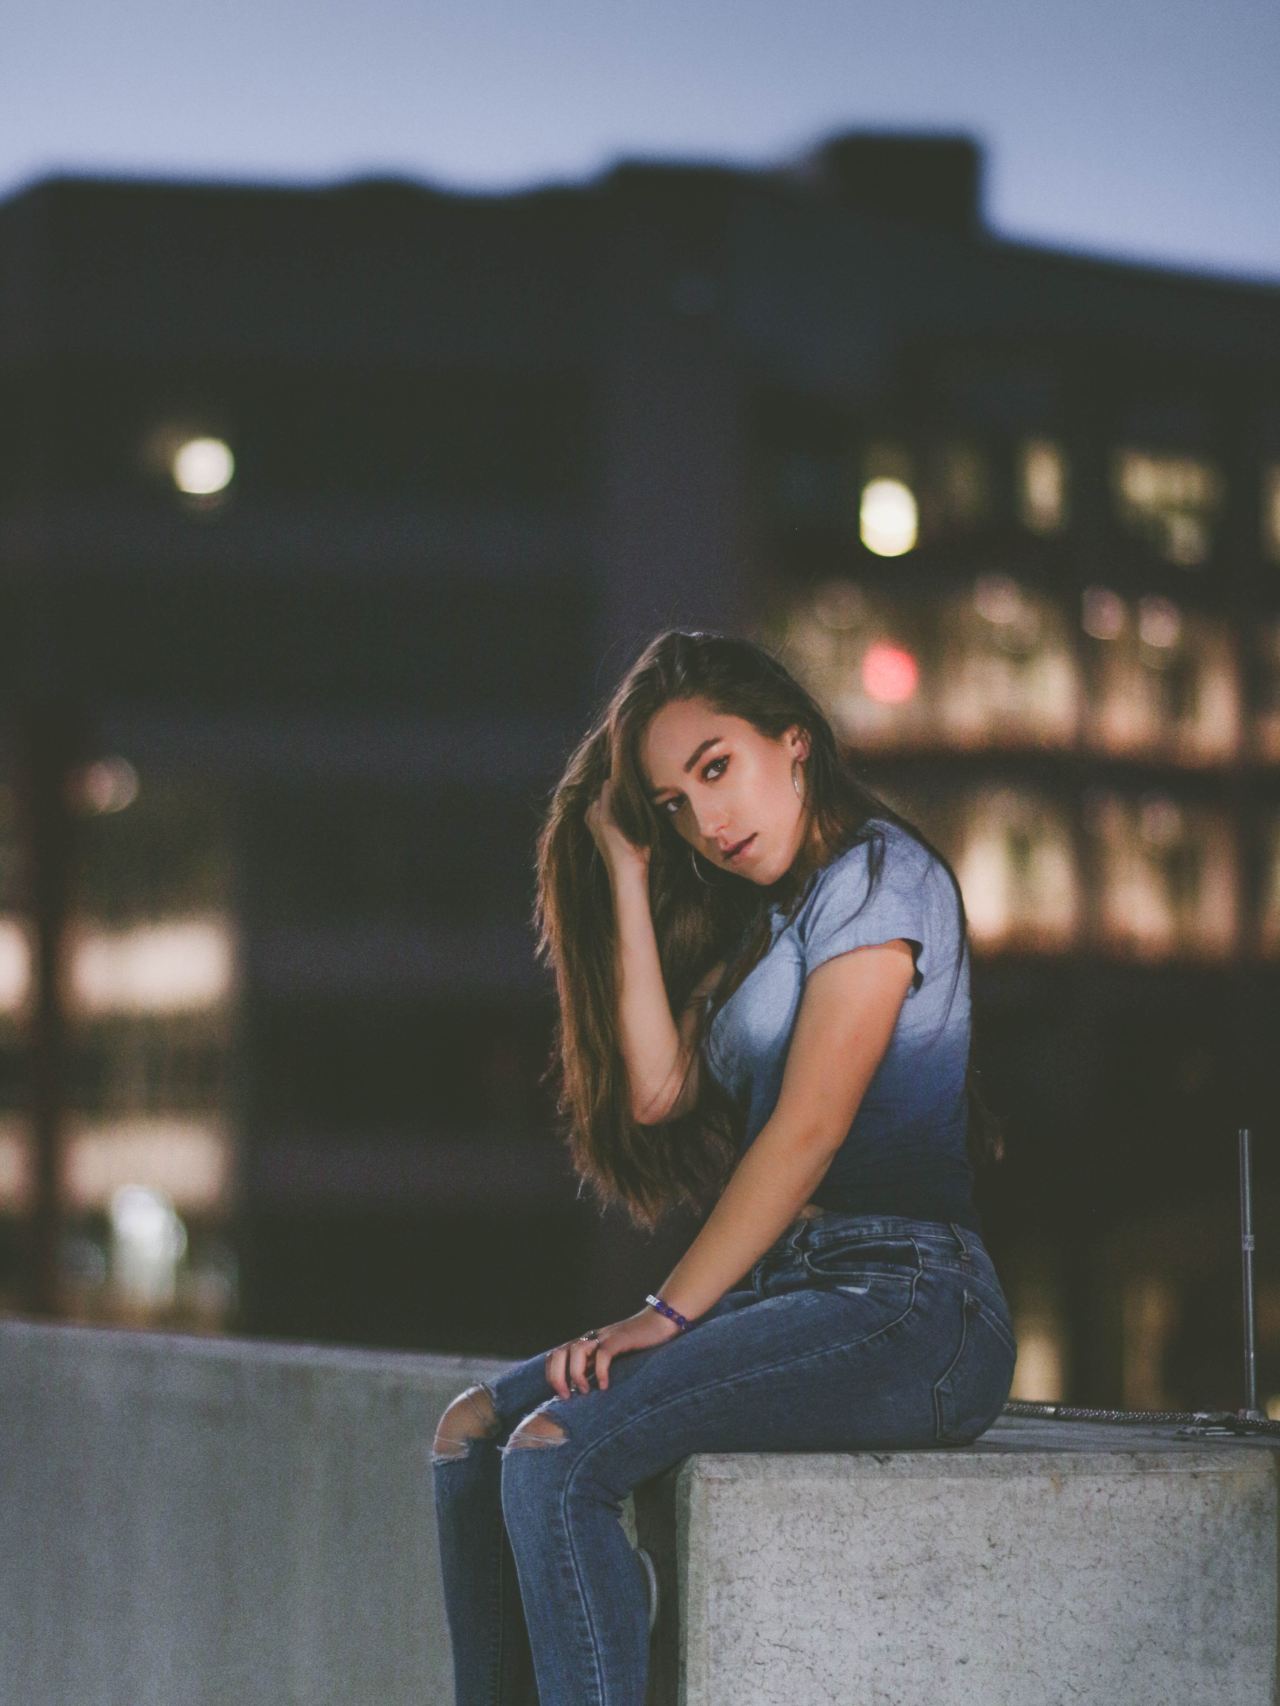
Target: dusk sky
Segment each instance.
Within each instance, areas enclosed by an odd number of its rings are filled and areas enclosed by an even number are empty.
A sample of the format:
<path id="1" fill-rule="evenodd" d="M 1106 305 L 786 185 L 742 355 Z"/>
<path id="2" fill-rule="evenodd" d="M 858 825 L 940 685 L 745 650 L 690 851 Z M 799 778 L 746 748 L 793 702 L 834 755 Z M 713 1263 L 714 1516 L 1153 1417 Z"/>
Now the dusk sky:
<path id="1" fill-rule="evenodd" d="M 747 166 L 783 162 L 842 129 L 968 132 L 984 146 L 986 223 L 1000 236 L 1092 254 L 1280 282 L 1280 0 L 1074 0 L 1058 7 L 1017 0 L 857 5 L 845 0 L 645 0 L 644 4 L 406 0 L 320 5 L 294 0 L 113 0 L 46 0 L 9 11 L 0 63 L 0 196 L 53 171 L 318 184 L 371 174 L 404 176 L 440 187 L 495 191 L 592 178 L 618 158 L 716 161 Z"/>

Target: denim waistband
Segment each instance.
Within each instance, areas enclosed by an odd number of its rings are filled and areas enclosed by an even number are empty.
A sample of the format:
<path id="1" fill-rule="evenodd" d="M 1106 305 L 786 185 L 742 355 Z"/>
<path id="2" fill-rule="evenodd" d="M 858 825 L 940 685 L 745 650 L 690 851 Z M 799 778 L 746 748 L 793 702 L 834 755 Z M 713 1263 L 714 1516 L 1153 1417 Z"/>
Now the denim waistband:
<path id="1" fill-rule="evenodd" d="M 799 1214 L 770 1247 L 766 1255 L 780 1255 L 807 1249 L 818 1249 L 828 1242 L 861 1238 L 899 1239 L 913 1243 L 919 1250 L 935 1259 L 968 1261 L 975 1258 L 984 1266 L 992 1261 L 981 1236 L 974 1230 L 953 1221 L 928 1221 L 893 1215 L 859 1214 L 835 1210 L 823 1210 L 816 1214 Z"/>

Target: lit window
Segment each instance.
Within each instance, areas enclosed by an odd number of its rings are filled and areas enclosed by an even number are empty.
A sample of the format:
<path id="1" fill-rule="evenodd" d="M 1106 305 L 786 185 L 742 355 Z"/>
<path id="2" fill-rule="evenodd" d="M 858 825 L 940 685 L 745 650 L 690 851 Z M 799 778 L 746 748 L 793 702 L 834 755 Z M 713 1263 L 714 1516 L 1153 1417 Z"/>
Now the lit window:
<path id="1" fill-rule="evenodd" d="M 1079 673 L 1067 617 L 1056 603 L 1004 574 L 979 575 L 969 593 L 956 593 L 939 609 L 940 637 L 936 702 L 937 734 L 950 747 L 983 748 L 1016 746 L 1059 747 L 1075 742 L 1080 714 Z"/>
<path id="2" fill-rule="evenodd" d="M 918 534 L 918 516 L 916 500 L 910 488 L 903 481 L 887 478 L 874 478 L 864 486 L 861 496 L 859 515 L 860 536 L 864 545 L 877 555 L 888 557 L 901 555 L 911 550 L 916 543 Z"/>
<path id="3" fill-rule="evenodd" d="M 177 1264 L 186 1251 L 188 1240 L 184 1223 L 164 1195 L 143 1185 L 129 1184 L 117 1188 L 111 1199 L 112 1274 L 117 1287 L 133 1302 L 152 1306 L 173 1301 L 176 1293 Z"/>
<path id="4" fill-rule="evenodd" d="M 193 496 L 210 496 L 226 490 L 233 478 L 235 465 L 230 447 L 220 438 L 198 437 L 186 440 L 173 451 L 171 466 L 172 481 L 180 492 Z"/>
<path id="5" fill-rule="evenodd" d="M 182 1211 L 214 1215 L 230 1206 L 234 1168 L 234 1143 L 225 1119 L 215 1115 L 149 1114 L 140 1112 L 118 1119 L 74 1113 L 67 1118 L 64 1196 L 68 1208 L 76 1212 L 104 1209 L 116 1191 L 126 1185 L 143 1183 L 166 1194 Z"/>
<path id="6" fill-rule="evenodd" d="M 1018 1349 L 1011 1391 L 1013 1398 L 1034 1401 L 1061 1400 L 1069 1385 L 1066 1363 L 1067 1334 L 1065 1329 L 1063 1283 L 1051 1257 L 1041 1248 L 1023 1247 L 1014 1260 L 1012 1282 L 1008 1289 Z"/>
<path id="7" fill-rule="evenodd" d="M 1271 562 L 1280 563 L 1280 464 L 1274 464 L 1264 470 L 1262 500 L 1262 545 L 1264 554 Z"/>
<path id="8" fill-rule="evenodd" d="M 1024 525 L 1035 532 L 1048 533 L 1061 529 L 1066 521 L 1066 463 L 1061 447 L 1047 439 L 1026 440 L 1018 454 L 1018 492 L 1020 515 Z"/>
<path id="9" fill-rule="evenodd" d="M 1100 586 L 1090 586 L 1085 589 L 1082 596 L 1081 624 L 1085 632 L 1095 639 L 1111 640 L 1116 638 L 1123 632 L 1127 618 L 1126 607 L 1122 598 L 1111 590 Z"/>
<path id="10" fill-rule="evenodd" d="M 234 944 L 229 919 L 217 915 L 134 922 L 119 930 L 110 930 L 81 923 L 76 929 L 70 961 L 69 992 L 77 1010 L 87 1015 L 114 1013 L 149 1015 L 198 1010 L 222 1005 L 231 993 L 234 974 Z"/>
<path id="11" fill-rule="evenodd" d="M 27 919 L 17 914 L 0 914 L 0 1013 L 20 1014 L 27 1000 L 31 984 L 32 962 L 32 946 Z"/>
<path id="12" fill-rule="evenodd" d="M 1143 1274 L 1131 1277 L 1123 1285 L 1121 1292 L 1122 1351 L 1121 1360 L 1122 1398 L 1127 1409 L 1166 1409 L 1172 1407 L 1173 1398 L 1163 1383 L 1169 1343 L 1177 1324 L 1177 1301 L 1168 1279 L 1160 1275 Z"/>
<path id="13" fill-rule="evenodd" d="M 1196 765 L 1230 758 L 1238 752 L 1243 734 L 1243 706 L 1235 642 L 1227 622 L 1220 617 L 1184 610 L 1166 598 L 1148 594 L 1130 604 L 1112 590 L 1095 586 L 1084 590 L 1081 624 L 1086 634 L 1099 644 L 1086 648 L 1085 724 L 1088 744 L 1115 755 L 1151 755 Z"/>
<path id="14" fill-rule="evenodd" d="M 1067 812 L 1061 803 L 1030 789 L 983 788 L 966 802 L 966 820 L 953 863 L 963 894 L 975 945 L 1024 951 L 1057 951 L 1072 944 L 1081 916 L 1080 888 Z"/>
<path id="15" fill-rule="evenodd" d="M 125 809 L 138 798 L 140 785 L 137 771 L 127 759 L 117 755 L 109 755 L 91 761 L 74 772 L 69 780 L 68 791 L 76 810 L 84 814 L 117 812 Z"/>
<path id="16" fill-rule="evenodd" d="M 25 1213 L 31 1208 L 34 1190 L 33 1144 L 25 1117 L 0 1117 L 0 1209 L 7 1213 Z"/>
<path id="17" fill-rule="evenodd" d="M 980 576 L 972 589 L 929 601 L 837 580 L 795 599 L 774 642 L 783 647 L 810 691 L 827 706 L 842 738 L 863 749 L 1067 747 L 1078 739 L 1082 694 L 1074 637 L 1067 615 L 1054 600 L 1005 576 Z"/>
<path id="18" fill-rule="evenodd" d="M 1065 1388 L 1063 1373 L 1065 1334 L 1028 1321 L 1022 1312 L 1014 1311 L 1014 1320 L 1017 1348 L 1016 1364 L 1009 1395 L 1015 1400 L 1035 1402 L 1061 1401 Z"/>
<path id="19" fill-rule="evenodd" d="M 1112 486 L 1120 521 L 1167 559 L 1182 566 L 1194 566 L 1206 560 L 1212 550 L 1214 522 L 1224 496 L 1224 483 L 1218 471 L 1202 459 L 1183 454 L 1160 453 L 1134 448 L 1116 450 L 1112 463 Z"/>
<path id="20" fill-rule="evenodd" d="M 929 644 L 928 613 L 917 601 L 891 597 L 881 590 L 872 590 L 844 581 L 832 581 L 799 598 L 784 614 L 776 638 L 762 632 L 761 639 L 778 644 L 808 689 L 826 705 L 841 738 L 868 748 L 920 745 L 934 738 L 935 711 L 921 649 Z"/>
<path id="21" fill-rule="evenodd" d="M 1101 882 L 1101 946 L 1112 952 L 1154 961 L 1173 954 L 1194 953 L 1222 959 L 1232 952 L 1236 935 L 1238 875 L 1233 838 L 1225 815 L 1212 807 L 1191 804 L 1157 792 L 1131 800 L 1100 791 L 1086 798 L 1086 825 L 1094 841 Z"/>
<path id="22" fill-rule="evenodd" d="M 1280 761 L 1280 621 L 1273 617 L 1258 624 L 1253 635 L 1257 708 L 1254 720 L 1253 739 L 1255 755 L 1269 762 Z"/>

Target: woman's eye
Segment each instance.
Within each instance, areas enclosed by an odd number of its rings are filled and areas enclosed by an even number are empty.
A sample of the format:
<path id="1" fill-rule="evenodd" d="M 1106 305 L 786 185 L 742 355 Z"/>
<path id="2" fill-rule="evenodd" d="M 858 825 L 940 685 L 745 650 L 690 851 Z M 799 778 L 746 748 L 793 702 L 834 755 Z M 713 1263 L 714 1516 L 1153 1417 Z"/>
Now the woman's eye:
<path id="1" fill-rule="evenodd" d="M 727 767 L 729 759 L 726 754 L 708 762 L 702 773 L 703 781 L 710 779 L 709 773 L 717 765 L 723 765 Z M 678 806 L 679 796 L 663 803 L 662 810 L 668 815 L 674 816 L 675 812 L 669 810 L 673 806 Z M 715 779 L 719 779 L 719 775 L 724 775 L 722 770 Z"/>

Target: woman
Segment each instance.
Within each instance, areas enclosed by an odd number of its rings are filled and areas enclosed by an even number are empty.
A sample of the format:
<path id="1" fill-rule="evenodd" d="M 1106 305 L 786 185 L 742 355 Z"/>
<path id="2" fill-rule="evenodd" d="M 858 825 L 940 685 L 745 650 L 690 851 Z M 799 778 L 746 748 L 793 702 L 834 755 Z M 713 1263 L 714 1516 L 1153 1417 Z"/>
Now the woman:
<path id="1" fill-rule="evenodd" d="M 680 1204 L 711 1212 L 664 1284 L 627 1318 L 594 1328 L 462 1392 L 442 1416 L 431 1458 L 458 1706 L 642 1706 L 656 1582 L 619 1520 L 622 1501 L 636 1486 L 696 1452 L 926 1448 L 970 1443 L 999 1415 L 1010 1391 L 1016 1347 L 1009 1311 L 971 1197 L 974 1164 L 999 1158 L 1002 1144 L 972 1080 L 967 921 L 955 874 L 922 835 L 849 774 L 821 708 L 766 649 L 727 635 L 670 631 L 655 638 L 631 667 L 556 787 L 538 845 L 538 947 L 555 971 L 561 1011 L 555 1053 L 570 1151 L 581 1182 L 648 1231 Z"/>

